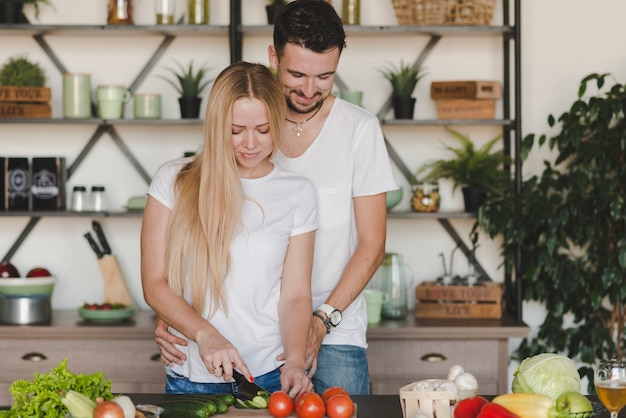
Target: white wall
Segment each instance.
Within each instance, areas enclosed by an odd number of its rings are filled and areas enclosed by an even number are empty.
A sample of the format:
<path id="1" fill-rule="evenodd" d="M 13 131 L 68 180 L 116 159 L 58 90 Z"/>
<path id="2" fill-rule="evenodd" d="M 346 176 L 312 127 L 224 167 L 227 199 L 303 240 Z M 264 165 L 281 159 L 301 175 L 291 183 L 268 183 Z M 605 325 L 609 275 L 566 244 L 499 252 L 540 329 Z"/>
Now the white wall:
<path id="1" fill-rule="evenodd" d="M 587 0 L 527 0 L 522 5 L 522 32 L 523 134 L 548 132 L 547 115 L 565 111 L 575 98 L 579 81 L 590 72 L 612 72 L 618 81 L 626 81 L 626 67 L 622 54 L 611 47 L 617 39 L 623 39 L 626 31 L 621 18 L 626 14 L 626 2 L 619 0 L 597 0 L 591 5 Z M 91 228 L 91 218 L 43 218 L 11 261 L 24 273 L 36 265 L 48 267 L 58 278 L 52 305 L 57 309 L 74 309 L 85 301 L 99 301 L 102 297 L 102 281 L 95 258 L 82 235 Z M 92 73 L 92 85 L 115 83 L 129 84 L 161 39 L 151 36 L 123 37 L 99 35 L 90 36 L 50 35 L 47 40 L 69 70 Z M 389 94 L 389 86 L 378 71 L 387 64 L 414 60 L 427 39 L 421 37 L 350 37 L 338 71 L 351 88 L 365 90 L 364 106 L 376 114 Z M 417 117 L 435 117 L 435 107 L 429 96 L 430 81 L 437 79 L 496 79 L 501 76 L 500 38 L 466 36 L 443 38 L 426 63 L 428 75 L 417 89 Z M 415 284 L 436 278 L 442 271 L 438 254 L 442 252 L 448 257 L 455 245 L 435 220 L 389 220 L 387 251 L 402 253 L 415 275 Z M 44 125 L 2 124 L 0 128 L 0 156 L 65 156 L 70 163 L 97 127 L 87 125 Z M 111 208 L 121 208 L 129 197 L 145 193 L 146 185 L 122 156 L 111 140 L 105 135 L 68 183 L 68 191 L 74 184 L 102 184 L 106 186 Z M 137 92 L 159 92 L 163 94 L 163 117 L 178 117 L 176 95 L 172 88 L 154 75 L 166 73 L 162 67 L 194 58 L 198 63 L 208 61 L 214 75 L 229 62 L 227 37 L 179 37 Z M 202 127 L 118 126 L 117 130 L 151 175 L 161 162 L 197 148 L 201 141 Z M 100 219 L 135 297 L 143 309 L 139 271 L 140 218 L 122 219 Z M 440 142 L 450 139 L 442 128 L 410 128 L 386 127 L 385 132 L 412 171 L 425 161 L 442 155 Z M 106 0 L 53 0 L 55 8 L 42 6 L 39 23 L 62 24 L 103 24 L 106 19 Z M 61 117 L 61 76 L 32 38 L 2 34 L 0 38 L 0 63 L 18 53 L 25 54 L 45 66 L 52 91 L 53 117 Z M 362 24 L 383 25 L 396 23 L 391 1 L 362 0 Z M 478 252 L 479 260 L 495 280 L 502 280 L 497 242 L 482 240 Z M 5 253 L 27 222 L 27 218 L 1 217 L 0 222 L 0 252 Z M 246 37 L 244 44 L 244 59 L 267 63 L 266 52 L 271 36 Z M 265 24 L 264 0 L 244 0 L 244 24 Z M 153 24 L 153 0 L 134 0 L 136 24 Z M 211 0 L 211 24 L 228 24 L 228 0 Z M 449 184 L 442 183 L 442 211 L 462 209 L 460 193 L 453 194 Z M 543 308 L 531 303 L 524 306 L 524 320 L 535 330 L 542 320 Z M 490 139 L 499 132 L 496 128 L 458 127 L 478 142 Z M 456 219 L 453 223 L 463 238 L 467 237 L 473 221 Z M 454 263 L 455 272 L 463 275 L 468 265 L 458 251 Z M 546 152 L 540 152 L 525 167 L 525 171 L 536 170 Z M 408 192 L 398 209 L 409 208 Z M 408 191 L 406 182 L 397 171 L 398 182 Z M 126 106 L 126 117 L 132 117 L 132 103 Z M 500 1 L 494 23 L 501 22 Z M 178 15 L 183 13 L 184 1 L 179 0 Z M 341 0 L 334 0 L 335 7 L 340 10 Z M 514 347 L 520 342 L 514 339 L 510 345 Z"/>

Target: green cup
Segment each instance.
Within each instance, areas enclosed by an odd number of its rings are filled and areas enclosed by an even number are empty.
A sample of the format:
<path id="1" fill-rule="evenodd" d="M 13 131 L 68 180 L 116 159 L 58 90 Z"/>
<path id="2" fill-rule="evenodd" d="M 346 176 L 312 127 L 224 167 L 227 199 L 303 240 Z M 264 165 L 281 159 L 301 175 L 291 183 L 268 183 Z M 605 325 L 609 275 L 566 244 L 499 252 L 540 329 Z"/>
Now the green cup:
<path id="1" fill-rule="evenodd" d="M 140 119 L 159 119 L 161 116 L 161 94 L 136 94 L 133 96 L 134 106 L 134 114 L 135 118 Z"/>
<path id="2" fill-rule="evenodd" d="M 131 97 L 131 92 L 124 87 L 119 85 L 102 85 L 97 88 L 98 110 L 98 116 L 103 119 L 121 119 L 123 114 L 123 105 L 129 101 Z"/>
<path id="3" fill-rule="evenodd" d="M 90 74 L 66 73 L 63 76 L 63 112 L 64 118 L 75 119 L 85 119 L 91 117 L 91 79 Z"/>
<path id="4" fill-rule="evenodd" d="M 358 106 L 362 106 L 363 91 L 346 90 L 342 90 L 341 92 L 340 90 L 340 97 L 344 100 L 345 100 Z"/>
<path id="5" fill-rule="evenodd" d="M 382 309 L 383 304 L 388 301 L 388 294 L 380 290 L 368 289 L 364 289 L 364 294 L 366 302 L 368 323 L 372 323 L 371 324 L 380 322 Z"/>

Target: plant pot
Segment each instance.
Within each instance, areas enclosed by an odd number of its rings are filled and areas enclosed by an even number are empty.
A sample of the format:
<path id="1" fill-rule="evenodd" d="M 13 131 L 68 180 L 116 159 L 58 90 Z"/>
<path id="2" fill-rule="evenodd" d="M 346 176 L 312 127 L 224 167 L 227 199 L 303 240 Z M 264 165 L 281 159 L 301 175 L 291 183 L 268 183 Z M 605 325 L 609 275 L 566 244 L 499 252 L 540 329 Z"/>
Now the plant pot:
<path id="1" fill-rule="evenodd" d="M 392 101 L 394 112 L 395 119 L 413 119 L 413 116 L 416 102 L 416 98 L 412 97 L 393 97 Z"/>
<path id="2" fill-rule="evenodd" d="M 275 19 L 282 5 L 273 4 L 271 5 L 266 5 L 267 20 L 270 25 L 274 24 L 275 23 Z"/>
<path id="3" fill-rule="evenodd" d="M 182 97 L 178 99 L 181 113 L 181 118 L 186 119 L 198 119 L 199 117 L 201 102 L 201 97 Z"/>
<path id="4" fill-rule="evenodd" d="M 23 14 L 23 3 L 20 1 L 6 1 L 4 2 L 0 2 L 0 23 L 7 23 L 11 24 L 18 23 L 27 23 L 27 20 Z"/>
<path id="5" fill-rule="evenodd" d="M 486 198 L 486 192 L 476 188 L 472 187 L 463 187 L 462 190 L 466 212 L 477 212 L 479 207 L 482 205 Z"/>

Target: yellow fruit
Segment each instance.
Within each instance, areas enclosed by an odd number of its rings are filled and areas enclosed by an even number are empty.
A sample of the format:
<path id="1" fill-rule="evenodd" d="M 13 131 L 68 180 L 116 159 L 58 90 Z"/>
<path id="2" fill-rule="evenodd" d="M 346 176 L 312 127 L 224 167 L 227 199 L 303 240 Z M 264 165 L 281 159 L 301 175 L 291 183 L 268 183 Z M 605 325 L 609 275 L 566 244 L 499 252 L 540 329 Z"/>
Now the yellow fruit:
<path id="1" fill-rule="evenodd" d="M 528 393 L 512 393 L 497 396 L 491 401 L 504 407 L 521 418 L 552 418 L 557 416 L 555 405 L 555 401 L 547 395 Z"/>

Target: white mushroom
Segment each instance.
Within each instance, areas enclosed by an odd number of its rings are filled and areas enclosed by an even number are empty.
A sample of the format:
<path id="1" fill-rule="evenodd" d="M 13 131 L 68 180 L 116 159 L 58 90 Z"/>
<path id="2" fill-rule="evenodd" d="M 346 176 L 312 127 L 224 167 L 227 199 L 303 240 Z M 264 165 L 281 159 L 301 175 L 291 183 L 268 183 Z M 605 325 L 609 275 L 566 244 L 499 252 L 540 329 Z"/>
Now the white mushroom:
<path id="1" fill-rule="evenodd" d="M 445 381 L 435 390 L 439 391 L 452 392 L 457 392 L 457 385 L 453 382 L 449 381 Z"/>
<path id="2" fill-rule="evenodd" d="M 455 379 L 456 386 L 460 390 L 476 390 L 478 387 L 478 383 L 476 377 L 469 373 L 464 373 L 460 375 Z"/>
<path id="3" fill-rule="evenodd" d="M 414 388 L 413 386 L 413 391 L 428 392 L 432 391 L 435 389 L 431 381 L 427 380 L 423 380 L 415 383 Z"/>
<path id="4" fill-rule="evenodd" d="M 464 370 L 462 366 L 458 365 L 454 365 L 450 367 L 449 372 L 448 370 L 447 380 L 452 381 L 454 381 L 456 378 L 464 373 Z"/>

